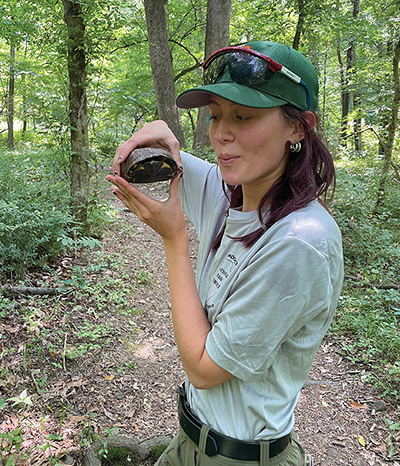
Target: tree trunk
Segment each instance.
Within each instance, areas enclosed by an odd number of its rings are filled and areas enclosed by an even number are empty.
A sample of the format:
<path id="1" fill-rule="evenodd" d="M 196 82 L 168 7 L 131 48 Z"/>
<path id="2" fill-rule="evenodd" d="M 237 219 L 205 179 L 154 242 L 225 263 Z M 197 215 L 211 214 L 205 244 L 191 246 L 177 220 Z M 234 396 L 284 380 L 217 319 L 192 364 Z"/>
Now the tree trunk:
<path id="1" fill-rule="evenodd" d="M 340 141 L 342 145 L 346 145 L 349 134 L 349 126 L 350 104 L 352 100 L 352 95 L 353 91 L 350 84 L 353 80 L 355 55 L 355 44 L 354 39 L 351 39 L 346 52 L 346 64 L 345 68 L 340 56 L 340 52 L 338 49 L 339 64 L 341 72 L 341 90 L 342 112 L 341 118 Z M 353 0 L 353 14 L 352 12 L 353 19 L 356 19 L 359 13 L 359 0 Z"/>
<path id="2" fill-rule="evenodd" d="M 180 121 L 178 109 L 175 104 L 176 98 L 176 93 L 174 81 L 172 55 L 169 47 L 165 6 L 165 0 L 144 0 L 145 12 L 148 36 L 150 59 L 154 87 L 157 103 L 158 117 L 166 122 L 178 140 L 182 148 L 186 145 L 182 126 Z"/>
<path id="3" fill-rule="evenodd" d="M 230 12 L 231 6 L 231 0 L 208 0 L 207 5 L 206 33 L 205 42 L 205 59 L 215 51 L 229 45 Z M 206 119 L 208 112 L 208 107 L 199 108 L 195 134 L 193 148 L 203 148 L 210 145 L 208 130 L 208 125 Z"/>
<path id="4" fill-rule="evenodd" d="M 397 127 L 400 102 L 400 81 L 399 72 L 400 50 L 400 38 L 399 38 L 394 51 L 393 62 L 393 78 L 394 92 L 390 120 L 388 123 L 388 129 L 387 136 L 383 142 L 382 139 L 380 145 L 384 155 L 384 164 L 382 170 L 377 200 L 375 208 L 375 213 L 384 202 L 386 195 L 386 187 L 389 173 L 392 162 L 393 145 Z"/>
<path id="5" fill-rule="evenodd" d="M 322 99 L 322 115 L 321 119 L 322 129 L 323 127 L 326 132 L 327 126 L 327 119 L 326 104 L 327 96 L 326 98 L 327 90 L 327 53 L 326 51 L 324 55 L 323 70 L 323 78 Z"/>
<path id="6" fill-rule="evenodd" d="M 362 119 L 361 115 L 362 109 L 362 101 L 360 93 L 356 91 L 353 94 L 353 106 L 355 110 L 355 116 L 353 125 L 354 137 L 355 151 L 361 152 L 363 147 L 362 144 Z"/>
<path id="7" fill-rule="evenodd" d="M 10 49 L 10 71 L 9 75 L 8 96 L 7 122 L 8 136 L 8 140 L 7 147 L 10 149 L 14 149 L 14 99 L 15 77 L 15 71 L 14 67 L 15 55 L 15 48 L 13 44 L 11 44 Z"/>
<path id="8" fill-rule="evenodd" d="M 22 136 L 24 137 L 25 134 L 27 130 L 27 99 L 26 94 L 27 96 L 26 83 L 26 75 L 25 72 L 22 76 L 22 96 L 23 102 L 22 109 L 23 119 Z M 27 58 L 28 42 L 26 39 L 25 44 L 25 50 L 24 57 L 25 61 Z"/>
<path id="9" fill-rule="evenodd" d="M 361 132 L 362 120 L 361 116 L 362 114 L 362 102 L 360 93 L 355 89 L 359 86 L 354 85 L 355 90 L 352 90 L 353 100 L 354 120 L 353 124 L 353 128 L 355 148 L 356 151 L 362 151 L 362 146 Z M 354 82 L 355 73 L 356 55 L 356 48 L 355 41 L 353 38 L 350 43 L 350 56 L 348 53 L 348 70 L 353 73 L 353 77 L 352 81 Z M 359 8 L 360 0 L 353 0 L 353 19 L 356 20 L 359 14 Z"/>
<path id="10" fill-rule="evenodd" d="M 86 228 L 87 220 L 88 199 L 90 178 L 89 173 L 89 152 L 87 110 L 86 79 L 85 34 L 85 26 L 82 15 L 81 1 L 77 0 L 62 0 L 64 8 L 64 17 L 68 31 L 68 63 L 69 85 L 69 111 L 71 130 L 71 212 L 76 221 Z"/>
<path id="11" fill-rule="evenodd" d="M 298 17 L 298 21 L 296 26 L 296 30 L 292 46 L 294 50 L 298 50 L 299 48 L 301 36 L 303 29 L 304 24 L 306 15 L 304 5 L 304 0 L 298 0 L 298 10 L 299 8 Z"/>
<path id="12" fill-rule="evenodd" d="M 340 47 L 340 42 L 337 48 L 337 52 L 339 68 L 341 88 L 341 127 L 339 131 L 339 139 L 342 145 L 346 145 L 347 135 L 347 121 L 346 117 L 348 112 L 348 96 L 346 90 L 346 77 L 345 70 L 341 54 Z"/>

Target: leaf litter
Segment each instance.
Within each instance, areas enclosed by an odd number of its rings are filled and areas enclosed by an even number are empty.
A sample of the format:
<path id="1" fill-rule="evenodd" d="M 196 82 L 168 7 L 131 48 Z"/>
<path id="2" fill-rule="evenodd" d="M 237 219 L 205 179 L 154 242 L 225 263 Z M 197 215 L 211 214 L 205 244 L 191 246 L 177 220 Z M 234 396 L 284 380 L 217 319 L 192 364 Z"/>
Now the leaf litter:
<path id="1" fill-rule="evenodd" d="M 50 465 L 53 458 L 68 458 L 68 464 L 82 465 L 85 451 L 96 438 L 112 429 L 120 435 L 132 436 L 142 440 L 158 435 L 174 436 L 178 428 L 176 409 L 176 387 L 183 380 L 184 374 L 173 336 L 164 252 L 159 236 L 122 207 L 116 199 L 110 199 L 118 212 L 118 220 L 104 236 L 102 250 L 95 256 L 106 262 L 97 265 L 93 255 L 80 252 L 60 258 L 48 274 L 29 274 L 30 286 L 56 286 L 63 280 L 75 286 L 75 293 L 51 298 L 35 297 L 15 297 L 10 303 L 13 309 L 0 320 L 1 377 L 0 382 L 0 411 L 0 434 L 9 434 L 21 427 L 24 439 L 19 453 L 14 451 L 15 464 Z M 313 455 L 315 466 L 358 466 L 399 465 L 399 429 L 392 429 L 400 421 L 399 408 L 393 400 L 385 399 L 384 410 L 374 410 L 373 405 L 383 397 L 359 377 L 362 367 L 341 357 L 341 337 L 330 334 L 321 345 L 296 408 L 296 431 L 305 450 Z M 165 198 L 165 183 L 145 187 L 153 197 Z M 195 233 L 189 224 L 191 256 L 195 265 L 197 251 Z M 115 290 L 102 300 L 102 283 Z M 12 399 L 21 396 L 32 403 L 13 405 Z M 87 285 L 97 291 L 88 297 L 84 290 Z M 41 338 L 40 351 L 31 349 Z M 84 270 L 91 272 L 86 277 Z"/>

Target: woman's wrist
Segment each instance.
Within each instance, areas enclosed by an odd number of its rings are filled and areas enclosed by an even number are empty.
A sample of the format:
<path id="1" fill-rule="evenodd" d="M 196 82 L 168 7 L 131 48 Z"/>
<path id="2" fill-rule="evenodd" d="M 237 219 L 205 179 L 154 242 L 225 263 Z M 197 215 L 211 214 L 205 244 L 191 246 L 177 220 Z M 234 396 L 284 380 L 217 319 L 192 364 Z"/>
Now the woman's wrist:
<path id="1" fill-rule="evenodd" d="M 170 237 L 163 237 L 163 243 L 164 249 L 168 259 L 169 254 L 181 254 L 183 251 L 188 250 L 188 243 L 189 245 L 188 237 L 188 233 L 186 229 Z"/>

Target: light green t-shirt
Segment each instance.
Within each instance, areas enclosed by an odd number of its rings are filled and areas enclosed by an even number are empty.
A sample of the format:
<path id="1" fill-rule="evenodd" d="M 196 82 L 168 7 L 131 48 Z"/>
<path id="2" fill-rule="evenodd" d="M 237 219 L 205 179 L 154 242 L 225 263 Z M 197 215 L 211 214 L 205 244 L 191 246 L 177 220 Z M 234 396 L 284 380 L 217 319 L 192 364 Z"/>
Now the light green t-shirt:
<path id="1" fill-rule="evenodd" d="M 257 242 L 248 248 L 233 240 L 259 228 L 258 211 L 248 212 L 232 209 L 226 214 L 229 204 L 223 189 L 218 167 L 182 152 L 184 175 L 180 184 L 180 195 L 184 211 L 193 224 L 200 240 L 196 280 L 199 294 L 212 327 L 206 341 L 206 349 L 213 361 L 235 377 L 213 389 L 199 390 L 186 381 L 186 390 L 191 408 L 202 421 L 223 434 L 243 440 L 275 439 L 289 433 L 294 425 L 294 410 L 317 349 L 331 322 L 339 299 L 343 278 L 343 261 L 341 235 L 338 227 L 331 215 L 316 201 L 282 219 L 265 232 Z M 221 245 L 215 253 L 209 247 L 227 219 L 226 229 Z"/>

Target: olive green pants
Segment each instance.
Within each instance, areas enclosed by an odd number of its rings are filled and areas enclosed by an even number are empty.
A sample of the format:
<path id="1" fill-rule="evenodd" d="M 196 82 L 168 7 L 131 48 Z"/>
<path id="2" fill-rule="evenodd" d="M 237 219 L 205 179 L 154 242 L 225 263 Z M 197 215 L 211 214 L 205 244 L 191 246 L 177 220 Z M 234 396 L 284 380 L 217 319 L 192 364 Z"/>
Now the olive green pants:
<path id="1" fill-rule="evenodd" d="M 203 426 L 198 447 L 181 429 L 178 434 L 171 443 L 157 462 L 155 466 L 312 466 L 312 460 L 310 455 L 306 455 L 298 442 L 295 434 L 293 434 L 290 443 L 283 452 L 273 458 L 269 458 L 269 446 L 268 442 L 260 442 L 260 461 L 251 461 L 235 460 L 218 454 L 212 457 L 208 456 L 204 453 L 209 426 Z"/>

